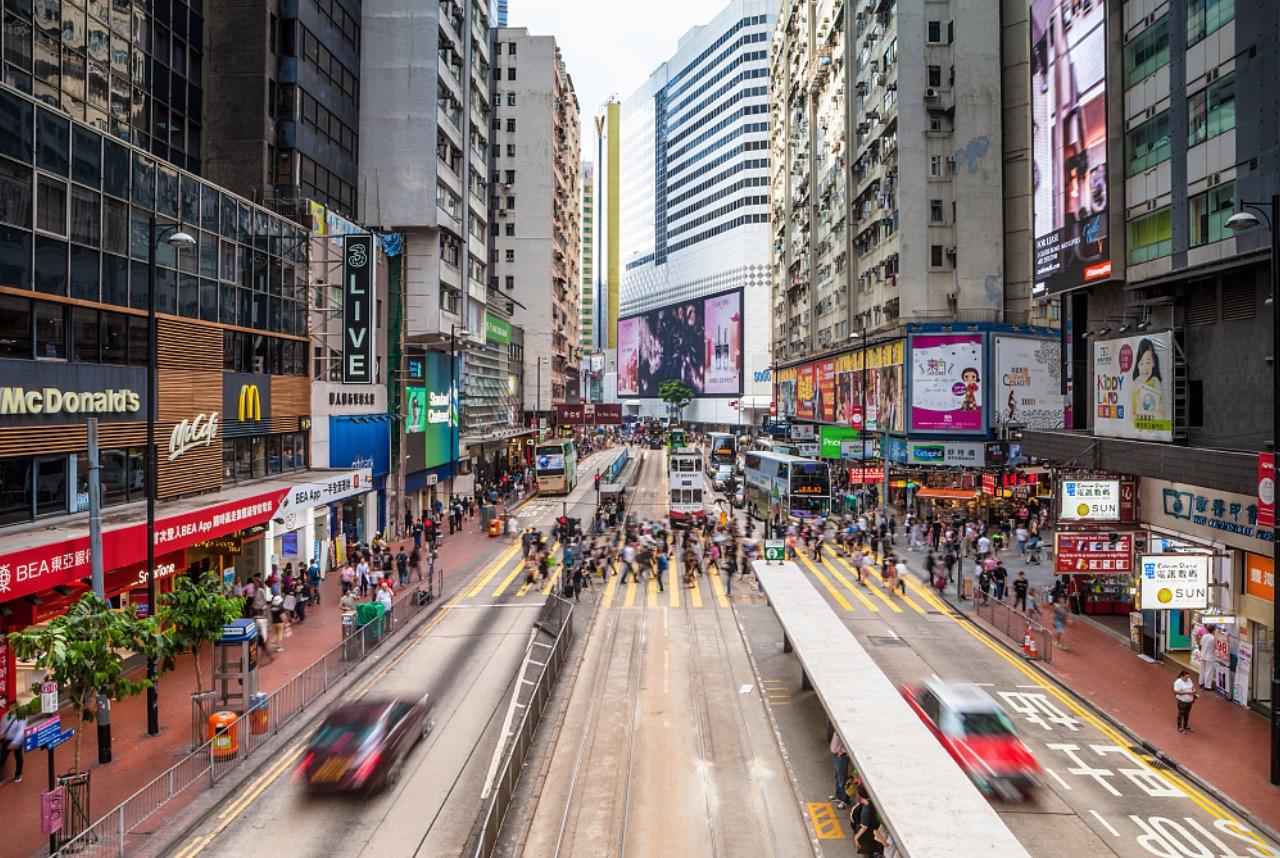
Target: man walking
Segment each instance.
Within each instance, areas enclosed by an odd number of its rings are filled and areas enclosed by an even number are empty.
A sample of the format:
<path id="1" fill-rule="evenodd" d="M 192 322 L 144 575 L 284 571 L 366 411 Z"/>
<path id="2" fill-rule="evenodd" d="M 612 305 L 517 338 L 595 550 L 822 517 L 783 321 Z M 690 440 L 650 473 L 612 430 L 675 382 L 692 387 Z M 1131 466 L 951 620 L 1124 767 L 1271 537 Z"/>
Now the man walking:
<path id="1" fill-rule="evenodd" d="M 1184 669 L 1179 672 L 1172 687 L 1177 707 L 1177 724 L 1178 732 L 1183 733 L 1192 731 L 1189 725 L 1189 715 L 1192 707 L 1198 698 L 1198 691 L 1189 671 Z"/>
<path id="2" fill-rule="evenodd" d="M 659 592 L 665 592 L 664 581 L 665 575 L 668 570 L 669 559 L 667 553 L 663 552 L 658 554 L 656 561 L 656 579 Z"/>
<path id="3" fill-rule="evenodd" d="M 1025 572 L 1020 570 L 1017 577 L 1013 583 L 1013 588 L 1015 596 L 1015 608 L 1027 612 L 1027 596 L 1029 587 L 1029 583 L 1026 577 Z"/>
<path id="4" fill-rule="evenodd" d="M 994 581 L 994 594 L 997 601 L 1004 601 L 1008 573 L 1002 561 L 997 561 L 991 573 Z"/>
<path id="5" fill-rule="evenodd" d="M 628 575 L 633 573 L 636 553 L 633 545 L 628 541 L 623 547 L 621 554 L 621 559 L 623 571 L 619 584 L 627 584 Z"/>

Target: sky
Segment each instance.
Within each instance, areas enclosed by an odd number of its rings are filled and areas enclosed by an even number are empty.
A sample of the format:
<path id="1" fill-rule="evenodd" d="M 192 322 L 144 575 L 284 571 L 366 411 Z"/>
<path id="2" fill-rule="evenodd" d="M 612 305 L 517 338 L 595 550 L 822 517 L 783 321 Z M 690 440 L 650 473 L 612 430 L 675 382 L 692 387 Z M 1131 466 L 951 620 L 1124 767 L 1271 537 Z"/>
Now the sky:
<path id="1" fill-rule="evenodd" d="M 645 0 L 636 3 L 625 0 L 509 0 L 508 26 L 529 28 L 531 35 L 554 35 L 574 83 L 581 111 L 584 157 L 589 149 L 593 115 L 611 95 L 623 99 L 640 86 L 660 63 L 674 54 L 678 40 L 691 27 L 709 22 L 726 4 L 728 0 Z"/>

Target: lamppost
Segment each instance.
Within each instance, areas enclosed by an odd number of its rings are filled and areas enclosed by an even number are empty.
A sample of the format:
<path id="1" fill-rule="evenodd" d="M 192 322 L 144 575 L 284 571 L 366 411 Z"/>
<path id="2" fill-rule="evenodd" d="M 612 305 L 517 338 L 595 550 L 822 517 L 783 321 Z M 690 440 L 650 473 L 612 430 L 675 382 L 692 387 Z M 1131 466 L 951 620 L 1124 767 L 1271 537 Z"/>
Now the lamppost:
<path id="1" fill-rule="evenodd" d="M 457 351 L 458 337 L 468 338 L 472 335 L 470 331 L 451 323 L 450 328 L 450 356 L 451 388 L 449 393 L 450 467 L 450 494 L 454 491 L 457 473 L 458 439 L 460 432 L 460 397 L 458 393 Z M 457 407 L 457 426 L 453 425 L 455 417 L 455 403 Z"/>
<path id="2" fill-rule="evenodd" d="M 169 231 L 163 239 L 173 248 L 175 254 L 195 246 L 196 240 L 178 227 L 167 224 L 160 227 L 153 212 L 149 219 L 147 306 L 148 335 L 146 453 L 146 523 L 147 617 L 154 617 L 156 613 L 155 550 L 155 504 L 158 482 L 157 454 L 155 439 L 155 428 L 158 412 L 157 362 L 158 342 L 156 306 L 157 278 L 157 246 L 161 238 L 157 231 Z M 158 674 L 155 656 L 149 656 L 146 663 L 147 689 L 147 729 L 149 735 L 158 735 L 159 730 Z"/>
<path id="3" fill-rule="evenodd" d="M 1264 222 L 1270 230 L 1271 246 L 1270 262 L 1271 296 L 1268 302 L 1272 310 L 1273 332 L 1272 375 L 1273 397 L 1272 412 L 1273 436 L 1272 447 L 1274 460 L 1280 439 L 1280 376 L 1275 362 L 1280 359 L 1280 194 L 1273 194 L 1268 202 L 1239 201 L 1240 211 L 1228 218 L 1225 225 L 1233 231 L 1239 233 L 1259 226 Z M 1270 712 L 1271 718 L 1270 784 L 1280 785 L 1280 660 L 1277 656 L 1277 643 L 1280 639 L 1280 600 L 1273 597 L 1272 665 Z M 1280 519 L 1273 521 L 1273 566 L 1280 567 Z M 1246 209 L 1252 209 L 1262 216 L 1262 222 L 1259 217 Z"/>

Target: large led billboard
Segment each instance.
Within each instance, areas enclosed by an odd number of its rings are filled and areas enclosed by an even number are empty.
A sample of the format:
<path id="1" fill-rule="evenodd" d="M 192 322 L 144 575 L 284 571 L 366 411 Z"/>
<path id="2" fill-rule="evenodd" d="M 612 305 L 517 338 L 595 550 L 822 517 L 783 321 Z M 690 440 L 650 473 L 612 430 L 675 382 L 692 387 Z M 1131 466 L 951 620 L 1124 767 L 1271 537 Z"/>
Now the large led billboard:
<path id="1" fill-rule="evenodd" d="M 656 398 L 661 383 L 670 379 L 681 378 L 699 396 L 735 396 L 741 394 L 743 361 L 742 338 L 742 292 L 735 291 L 679 303 L 618 320 L 618 394 Z"/>
<path id="2" fill-rule="evenodd" d="M 1108 218 L 1106 74 L 1106 3 L 1081 4 L 1076 0 L 1033 0 L 1031 7 L 1031 95 L 1033 115 L 1032 168 L 1035 272 L 1033 294 L 1038 296 L 1056 293 L 1111 276 Z"/>

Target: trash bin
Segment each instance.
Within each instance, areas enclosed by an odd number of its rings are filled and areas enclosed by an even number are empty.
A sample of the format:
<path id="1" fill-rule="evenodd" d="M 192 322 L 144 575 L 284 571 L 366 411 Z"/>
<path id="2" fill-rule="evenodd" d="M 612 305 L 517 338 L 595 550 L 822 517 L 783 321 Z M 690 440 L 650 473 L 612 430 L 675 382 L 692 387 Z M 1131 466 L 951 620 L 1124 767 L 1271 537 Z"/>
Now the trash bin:
<path id="1" fill-rule="evenodd" d="M 502 535 L 503 525 L 503 518 L 500 516 L 493 519 L 488 522 L 488 533 L 489 537 L 499 537 Z"/>
<path id="2" fill-rule="evenodd" d="M 483 504 L 480 509 L 482 522 L 482 526 L 486 527 L 490 526 L 491 522 L 497 517 L 497 507 L 492 504 Z"/>
<path id="3" fill-rule="evenodd" d="M 357 604 L 357 613 L 356 620 L 358 627 L 364 630 L 366 648 L 374 646 L 379 642 L 383 634 L 385 609 L 379 601 Z"/>
<path id="4" fill-rule="evenodd" d="M 252 734 L 265 734 L 269 728 L 269 696 L 263 692 L 259 692 L 250 696 L 250 729 Z"/>
<path id="5" fill-rule="evenodd" d="M 216 759 L 222 759 L 236 756 L 238 752 L 238 729 L 236 713 L 224 710 L 216 712 L 209 716 L 208 723 L 208 737 L 212 742 L 213 754 Z"/>

